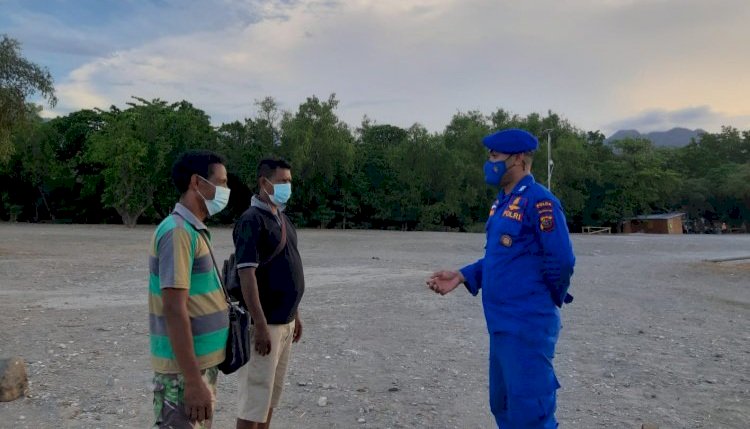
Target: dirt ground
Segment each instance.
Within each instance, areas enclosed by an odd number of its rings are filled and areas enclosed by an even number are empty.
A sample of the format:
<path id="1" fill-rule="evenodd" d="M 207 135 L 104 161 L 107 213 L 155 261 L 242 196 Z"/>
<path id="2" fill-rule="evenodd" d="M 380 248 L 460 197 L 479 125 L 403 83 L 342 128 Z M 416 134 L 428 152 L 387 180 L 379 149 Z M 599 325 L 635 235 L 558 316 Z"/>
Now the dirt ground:
<path id="1" fill-rule="evenodd" d="M 304 340 L 295 347 L 282 407 L 273 414 L 275 428 L 493 428 L 487 402 L 487 337 L 480 301 L 461 289 L 446 297 L 435 296 L 424 285 L 424 278 L 435 268 L 452 268 L 480 257 L 485 239 L 481 234 L 421 233 L 301 230 L 300 247 L 308 286 L 300 309 L 305 325 Z M 576 301 L 562 312 L 564 325 L 555 360 L 559 379 L 558 416 L 562 428 L 639 428 L 645 421 L 659 424 L 661 428 L 747 428 L 750 415 L 750 272 L 746 263 L 707 263 L 705 259 L 750 256 L 750 235 L 622 236 L 574 236 L 578 262 L 572 289 Z M 0 224 L 0 357 L 19 355 L 29 363 L 32 396 L 0 405 L 0 428 L 146 428 L 152 420 L 147 315 L 147 250 L 152 227 L 130 230 L 117 226 L 73 226 Z M 234 427 L 236 378 L 222 375 L 215 428 Z M 220 259 L 231 252 L 230 229 L 214 229 L 214 242 Z M 325 406 L 317 405 L 321 397 L 328 398 Z"/>

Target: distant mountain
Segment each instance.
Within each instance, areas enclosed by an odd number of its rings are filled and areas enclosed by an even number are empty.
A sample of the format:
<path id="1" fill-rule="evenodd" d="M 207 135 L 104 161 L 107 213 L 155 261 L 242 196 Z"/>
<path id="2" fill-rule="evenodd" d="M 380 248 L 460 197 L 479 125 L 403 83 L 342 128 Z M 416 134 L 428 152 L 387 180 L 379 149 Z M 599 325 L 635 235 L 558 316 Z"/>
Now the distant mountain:
<path id="1" fill-rule="evenodd" d="M 620 140 L 631 138 L 635 139 L 636 138 L 645 138 L 639 131 L 632 129 L 627 130 L 619 130 L 605 140 L 606 143 L 610 143 L 615 141 Z"/>
<path id="2" fill-rule="evenodd" d="M 697 138 L 707 132 L 701 129 L 692 130 L 684 128 L 674 128 L 668 131 L 657 131 L 643 134 L 636 130 L 619 130 L 604 141 L 607 143 L 611 143 L 615 141 L 630 138 L 641 138 L 650 140 L 655 146 L 668 147 L 683 147 L 690 143 L 692 138 Z"/>

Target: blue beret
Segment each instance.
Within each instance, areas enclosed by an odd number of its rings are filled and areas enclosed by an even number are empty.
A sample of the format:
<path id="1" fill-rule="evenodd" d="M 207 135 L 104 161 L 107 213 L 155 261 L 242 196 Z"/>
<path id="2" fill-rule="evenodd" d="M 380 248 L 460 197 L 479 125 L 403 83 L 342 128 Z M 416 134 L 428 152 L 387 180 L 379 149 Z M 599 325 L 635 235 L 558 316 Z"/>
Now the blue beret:
<path id="1" fill-rule="evenodd" d="M 533 134 L 521 129 L 506 129 L 491 134 L 483 138 L 483 143 L 488 149 L 507 154 L 516 154 L 536 150 L 538 147 L 538 140 Z"/>

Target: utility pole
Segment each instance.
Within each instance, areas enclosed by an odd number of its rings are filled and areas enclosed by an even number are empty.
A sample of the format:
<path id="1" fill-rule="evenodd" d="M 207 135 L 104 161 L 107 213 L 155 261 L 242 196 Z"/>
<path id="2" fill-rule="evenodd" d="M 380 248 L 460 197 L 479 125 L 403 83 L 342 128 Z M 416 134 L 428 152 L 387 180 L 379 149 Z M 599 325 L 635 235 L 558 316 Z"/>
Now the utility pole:
<path id="1" fill-rule="evenodd" d="M 547 180 L 548 188 L 551 192 L 551 180 L 553 165 L 553 161 L 551 157 L 551 133 L 554 129 L 547 129 L 542 132 L 547 132 Z"/>

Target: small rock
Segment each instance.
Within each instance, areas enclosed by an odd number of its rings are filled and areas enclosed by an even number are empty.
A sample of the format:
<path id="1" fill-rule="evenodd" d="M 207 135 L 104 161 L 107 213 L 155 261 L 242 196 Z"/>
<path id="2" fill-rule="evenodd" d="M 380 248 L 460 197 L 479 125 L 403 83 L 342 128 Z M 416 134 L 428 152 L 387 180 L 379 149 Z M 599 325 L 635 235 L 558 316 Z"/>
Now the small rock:
<path id="1" fill-rule="evenodd" d="M 327 397 L 323 396 L 321 396 L 318 400 L 317 404 L 321 407 L 325 407 L 327 404 Z"/>
<path id="2" fill-rule="evenodd" d="M 77 406 L 75 405 L 71 405 L 71 406 L 67 408 L 61 412 L 62 417 L 66 419 L 74 419 L 81 413 L 81 409 Z"/>
<path id="3" fill-rule="evenodd" d="M 0 359 L 0 402 L 10 402 L 28 394 L 29 387 L 25 361 L 19 357 L 14 357 L 9 359 Z"/>

